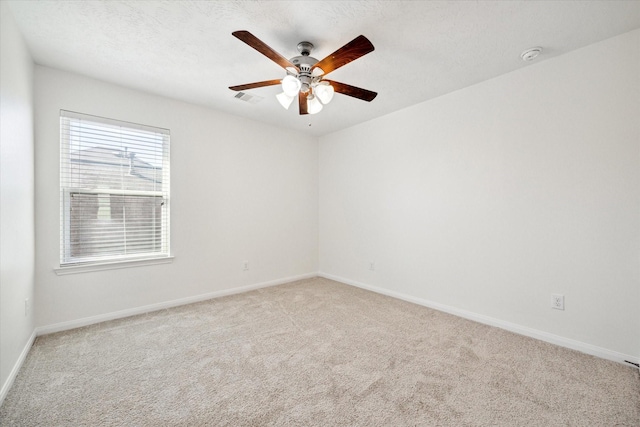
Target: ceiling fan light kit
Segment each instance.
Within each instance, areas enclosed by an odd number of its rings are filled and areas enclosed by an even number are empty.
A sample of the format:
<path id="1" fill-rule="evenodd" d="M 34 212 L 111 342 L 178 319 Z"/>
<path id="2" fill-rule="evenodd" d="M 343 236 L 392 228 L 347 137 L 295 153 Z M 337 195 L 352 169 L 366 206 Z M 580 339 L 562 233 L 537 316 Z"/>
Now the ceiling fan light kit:
<path id="1" fill-rule="evenodd" d="M 295 98 L 295 95 L 293 96 L 288 95 L 284 92 L 282 92 L 277 95 L 276 94 L 276 98 L 281 105 L 286 109 L 288 109 L 292 103 Z"/>
<path id="2" fill-rule="evenodd" d="M 292 75 L 288 75 L 284 77 L 281 84 L 282 86 L 283 92 L 287 95 L 291 97 L 295 97 L 300 90 L 302 85 L 301 81 Z"/>
<path id="3" fill-rule="evenodd" d="M 321 111 L 323 106 L 331 102 L 335 92 L 340 93 L 369 102 L 377 96 L 375 92 L 338 82 L 324 79 L 327 74 L 373 51 L 374 47 L 368 39 L 361 35 L 320 61 L 309 55 L 314 47 L 312 43 L 305 41 L 298 43 L 297 48 L 301 55 L 288 60 L 249 32 L 243 31 L 234 31 L 232 35 L 264 55 L 285 69 L 287 75 L 281 80 L 271 80 L 235 86 L 230 86 L 231 90 L 239 91 L 280 84 L 283 92 L 276 95 L 276 99 L 285 109 L 289 108 L 296 96 L 299 100 L 299 111 L 300 115 L 309 114 L 315 114 Z"/>
<path id="4" fill-rule="evenodd" d="M 323 105 L 322 104 L 315 95 L 311 94 L 307 96 L 307 110 L 309 114 L 315 114 L 319 112 L 323 109 Z"/>
<path id="5" fill-rule="evenodd" d="M 322 81 L 317 84 L 314 90 L 315 95 L 318 97 L 323 104 L 328 104 L 333 99 L 334 93 L 334 88 L 326 81 Z"/>

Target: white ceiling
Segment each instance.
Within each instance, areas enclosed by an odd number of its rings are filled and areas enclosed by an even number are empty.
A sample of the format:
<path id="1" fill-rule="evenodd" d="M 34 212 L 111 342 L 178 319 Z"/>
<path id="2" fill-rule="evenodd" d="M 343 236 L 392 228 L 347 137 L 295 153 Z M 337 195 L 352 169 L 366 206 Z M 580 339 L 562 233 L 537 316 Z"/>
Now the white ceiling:
<path id="1" fill-rule="evenodd" d="M 60 1 L 9 1 L 11 9 L 36 63 L 82 74 L 113 83 L 202 105 L 237 115 L 319 136 L 339 130 L 500 75 L 640 27 L 640 1 L 129 1 Z M 281 67 L 230 35 L 234 30 L 247 30 L 287 58 L 297 56 L 296 43 L 305 40 L 317 46 L 311 55 L 320 60 L 360 34 L 369 38 L 375 47 L 375 51 L 331 73 L 331 79 L 378 92 L 378 97 L 370 103 L 339 94 L 317 115 L 299 116 L 295 105 L 285 111 L 276 101 L 277 85 L 246 92 L 264 98 L 257 105 L 237 100 L 228 86 L 284 77 Z M 545 52 L 532 64 L 520 60 L 522 50 L 541 45 Z"/>

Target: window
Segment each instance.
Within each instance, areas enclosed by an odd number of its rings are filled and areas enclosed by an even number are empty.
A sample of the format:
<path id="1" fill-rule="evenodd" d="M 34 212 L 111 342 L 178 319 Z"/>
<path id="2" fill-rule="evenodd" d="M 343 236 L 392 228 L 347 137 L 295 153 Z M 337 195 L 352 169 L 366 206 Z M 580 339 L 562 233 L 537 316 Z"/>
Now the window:
<path id="1" fill-rule="evenodd" d="M 169 153 L 170 135 L 168 130 L 65 111 L 61 110 L 60 119 L 61 150 L 60 175 L 60 205 L 61 230 L 60 267 L 144 259 L 169 257 Z"/>

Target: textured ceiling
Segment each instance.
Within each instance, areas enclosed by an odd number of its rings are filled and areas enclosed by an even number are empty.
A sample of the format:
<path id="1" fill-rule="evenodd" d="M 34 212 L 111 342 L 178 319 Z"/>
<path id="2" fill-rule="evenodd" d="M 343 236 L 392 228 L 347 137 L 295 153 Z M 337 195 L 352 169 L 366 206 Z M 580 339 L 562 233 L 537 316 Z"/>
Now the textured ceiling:
<path id="1" fill-rule="evenodd" d="M 535 63 L 640 27 L 640 1 L 116 1 L 9 1 L 11 9 L 36 63 L 78 73 L 125 86 L 178 99 L 318 136 L 342 129 Z M 370 103 L 339 95 L 317 115 L 298 116 L 295 106 L 286 111 L 276 102 L 277 86 L 256 89 L 246 92 L 264 98 L 255 104 L 237 100 L 227 86 L 284 77 L 282 68 L 230 35 L 234 30 L 247 30 L 287 58 L 298 55 L 296 44 L 304 40 L 312 42 L 316 47 L 311 56 L 321 59 L 360 34 L 369 38 L 376 50 L 330 74 L 331 79 L 378 92 L 378 97 Z M 544 53 L 534 63 L 525 63 L 519 58 L 523 49 L 542 45 Z"/>

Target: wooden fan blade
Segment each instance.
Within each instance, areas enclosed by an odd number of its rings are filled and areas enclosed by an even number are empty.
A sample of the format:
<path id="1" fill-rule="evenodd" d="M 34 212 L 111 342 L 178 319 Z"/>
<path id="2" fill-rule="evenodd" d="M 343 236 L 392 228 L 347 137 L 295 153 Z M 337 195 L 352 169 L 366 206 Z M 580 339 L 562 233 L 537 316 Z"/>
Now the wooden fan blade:
<path id="1" fill-rule="evenodd" d="M 312 70 L 319 68 L 323 70 L 325 75 L 369 53 L 373 51 L 374 47 L 370 41 L 365 36 L 361 35 L 320 61 L 313 66 Z"/>
<path id="2" fill-rule="evenodd" d="M 228 88 L 235 91 L 239 91 L 257 88 L 266 86 L 277 85 L 281 83 L 280 79 L 276 80 L 271 80 L 240 85 L 234 86 Z"/>
<path id="3" fill-rule="evenodd" d="M 307 107 L 307 100 L 306 95 L 301 92 L 300 92 L 298 97 L 299 101 L 299 113 L 300 115 L 304 115 L 308 114 Z"/>
<path id="4" fill-rule="evenodd" d="M 346 84 L 330 80 L 322 79 L 329 83 L 334 89 L 334 91 L 343 94 L 363 100 L 369 102 L 373 100 L 378 94 L 375 92 L 360 88 Z"/>
<path id="5" fill-rule="evenodd" d="M 292 67 L 297 70 L 298 68 L 292 63 L 256 37 L 248 31 L 242 30 L 233 32 L 232 35 L 237 38 L 275 62 L 283 68 Z"/>

